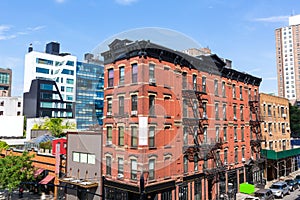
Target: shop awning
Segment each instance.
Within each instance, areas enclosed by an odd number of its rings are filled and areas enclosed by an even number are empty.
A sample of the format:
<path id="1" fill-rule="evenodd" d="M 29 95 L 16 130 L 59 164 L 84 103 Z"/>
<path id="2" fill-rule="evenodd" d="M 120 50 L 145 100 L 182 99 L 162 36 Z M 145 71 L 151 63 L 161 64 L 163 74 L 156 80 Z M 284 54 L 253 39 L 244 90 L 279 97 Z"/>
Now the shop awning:
<path id="1" fill-rule="evenodd" d="M 35 178 L 39 176 L 39 175 L 45 170 L 40 168 L 38 169 L 34 172 L 34 176 Z"/>
<path id="2" fill-rule="evenodd" d="M 55 177 L 51 175 L 47 175 L 46 177 L 39 182 L 39 184 L 47 184 L 52 180 L 55 178 Z"/>

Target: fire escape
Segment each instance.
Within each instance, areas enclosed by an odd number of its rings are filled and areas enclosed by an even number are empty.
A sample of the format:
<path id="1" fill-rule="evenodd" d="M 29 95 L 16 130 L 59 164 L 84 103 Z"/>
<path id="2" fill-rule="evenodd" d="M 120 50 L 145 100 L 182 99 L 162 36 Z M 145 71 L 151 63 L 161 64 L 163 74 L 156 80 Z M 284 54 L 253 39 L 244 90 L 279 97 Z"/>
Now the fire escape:
<path id="1" fill-rule="evenodd" d="M 186 106 L 191 107 L 193 112 L 193 117 L 183 117 L 183 126 L 187 128 L 189 135 L 193 135 L 193 144 L 188 144 L 182 148 L 185 156 L 187 156 L 189 161 L 192 162 L 203 160 L 206 161 L 213 159 L 213 165 L 203 169 L 206 177 L 211 178 L 215 177 L 213 181 L 218 181 L 220 174 L 224 174 L 226 168 L 221 160 L 218 152 L 222 147 L 222 142 L 220 138 L 212 139 L 214 140 L 207 141 L 207 136 L 205 132 L 205 126 L 208 125 L 208 120 L 205 106 L 203 103 L 206 93 L 205 88 L 201 88 L 201 86 L 197 84 L 194 84 L 183 87 L 182 93 Z"/>
<path id="2" fill-rule="evenodd" d="M 254 99 L 249 101 L 250 113 L 251 111 L 252 117 L 254 114 L 254 118 L 250 119 L 250 125 L 251 133 L 250 144 L 252 151 L 258 155 L 260 153 L 261 147 L 262 138 L 261 129 L 261 122 L 259 112 L 259 102 L 256 97 Z"/>

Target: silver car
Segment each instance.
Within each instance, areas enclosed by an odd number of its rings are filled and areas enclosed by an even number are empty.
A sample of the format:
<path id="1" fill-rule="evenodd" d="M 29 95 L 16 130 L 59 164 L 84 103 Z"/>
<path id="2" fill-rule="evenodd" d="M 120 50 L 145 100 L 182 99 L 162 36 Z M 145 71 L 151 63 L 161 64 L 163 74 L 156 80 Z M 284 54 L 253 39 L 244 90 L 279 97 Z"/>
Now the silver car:
<path id="1" fill-rule="evenodd" d="M 279 197 L 283 198 L 284 196 L 285 195 L 286 195 L 290 193 L 289 188 L 286 182 L 282 181 L 278 181 L 280 182 L 273 183 L 270 188 L 275 197 Z"/>

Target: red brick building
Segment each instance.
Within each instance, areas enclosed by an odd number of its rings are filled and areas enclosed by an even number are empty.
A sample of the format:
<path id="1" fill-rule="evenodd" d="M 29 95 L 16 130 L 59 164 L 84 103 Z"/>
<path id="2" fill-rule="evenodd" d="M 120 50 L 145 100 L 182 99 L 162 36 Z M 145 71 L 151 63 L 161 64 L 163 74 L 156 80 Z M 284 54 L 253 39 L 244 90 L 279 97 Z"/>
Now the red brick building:
<path id="1" fill-rule="evenodd" d="M 260 147 L 260 132 L 258 116 L 258 93 L 261 79 L 226 67 L 225 63 L 216 55 L 194 57 L 145 41 L 116 40 L 109 45 L 110 50 L 103 53 L 105 66 L 104 81 L 105 92 L 103 128 L 103 162 L 104 188 L 106 199 L 113 199 L 113 195 L 120 195 L 121 199 L 139 199 L 142 194 L 145 199 L 159 199 L 163 200 L 176 199 L 182 200 L 189 199 L 216 199 L 218 195 L 229 192 L 236 193 L 239 183 L 248 182 L 260 183 L 262 172 L 257 163 Z"/>

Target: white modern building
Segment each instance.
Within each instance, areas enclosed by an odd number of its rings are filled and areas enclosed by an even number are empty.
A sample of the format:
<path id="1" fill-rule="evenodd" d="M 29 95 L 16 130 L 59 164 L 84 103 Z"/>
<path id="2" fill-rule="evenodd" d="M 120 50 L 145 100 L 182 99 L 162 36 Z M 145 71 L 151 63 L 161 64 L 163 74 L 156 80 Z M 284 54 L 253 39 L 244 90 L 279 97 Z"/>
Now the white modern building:
<path id="1" fill-rule="evenodd" d="M 41 52 L 33 51 L 33 47 L 29 47 L 28 52 L 25 56 L 24 82 L 23 93 L 29 92 L 31 81 L 35 79 L 40 78 L 50 79 L 55 81 L 58 87 L 64 101 L 75 101 L 76 79 L 76 69 L 77 57 L 71 55 L 67 53 L 59 53 L 59 43 L 51 42 L 46 45 L 46 49 L 45 53 Z"/>
<path id="2" fill-rule="evenodd" d="M 0 139 L 7 142 L 10 145 L 18 145 L 23 143 L 25 139 L 22 139 L 23 135 L 24 122 L 23 111 L 23 101 L 21 97 L 0 97 Z"/>
<path id="3" fill-rule="evenodd" d="M 277 77 L 278 79 L 278 94 L 280 97 L 284 97 L 288 99 L 293 104 L 300 101 L 300 41 L 300 37 L 299 33 L 300 29 L 300 15 L 297 15 L 289 17 L 289 26 L 279 28 L 275 30 L 276 48 Z"/>

